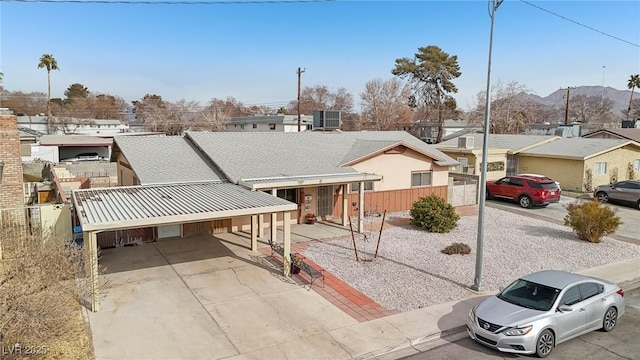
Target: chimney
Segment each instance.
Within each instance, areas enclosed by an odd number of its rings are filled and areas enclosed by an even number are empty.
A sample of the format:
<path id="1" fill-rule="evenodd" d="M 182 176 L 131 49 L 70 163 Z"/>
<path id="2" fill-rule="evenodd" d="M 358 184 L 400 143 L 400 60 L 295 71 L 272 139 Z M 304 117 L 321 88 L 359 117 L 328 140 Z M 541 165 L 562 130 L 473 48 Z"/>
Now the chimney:
<path id="1" fill-rule="evenodd" d="M 17 117 L 14 115 L 0 115 L 0 209 L 14 209 L 24 207 L 24 199 L 23 176 L 21 156 L 21 150 L 19 132 L 17 128 Z"/>

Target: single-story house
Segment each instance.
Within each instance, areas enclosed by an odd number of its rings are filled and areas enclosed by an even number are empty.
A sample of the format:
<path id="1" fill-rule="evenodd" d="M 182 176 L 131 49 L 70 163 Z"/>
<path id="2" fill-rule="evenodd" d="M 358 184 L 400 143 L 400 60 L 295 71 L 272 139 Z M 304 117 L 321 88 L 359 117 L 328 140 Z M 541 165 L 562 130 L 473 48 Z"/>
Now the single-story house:
<path id="1" fill-rule="evenodd" d="M 496 180 L 508 175 L 514 174 L 519 171 L 517 165 L 517 155 L 521 152 L 558 139 L 560 138 L 556 136 L 544 135 L 522 135 L 500 134 L 489 134 L 488 139 L 487 180 Z M 479 175 L 481 171 L 483 145 L 484 140 L 483 134 L 475 133 L 445 141 L 436 145 L 439 150 L 457 160 L 459 165 L 451 171 Z"/>
<path id="2" fill-rule="evenodd" d="M 594 138 L 606 138 L 623 139 L 632 140 L 636 142 L 640 143 L 640 128 L 612 128 L 610 129 L 602 129 L 583 135 L 583 137 Z"/>
<path id="3" fill-rule="evenodd" d="M 268 132 L 272 131 L 277 132 L 298 132 L 298 115 L 258 115 L 256 116 L 232 117 L 226 125 L 226 131 L 233 132 Z M 300 131 L 311 130 L 313 123 L 313 115 L 300 115 L 300 123 L 301 127 Z"/>
<path id="4" fill-rule="evenodd" d="M 284 254 L 290 253 L 290 225 L 304 221 L 309 212 L 324 220 L 333 219 L 347 226 L 352 215 L 356 215 L 355 229 L 363 231 L 364 211 L 384 212 L 409 209 L 415 200 L 433 193 L 447 199 L 449 166 L 458 165 L 455 160 L 406 132 L 313 132 L 188 132 L 183 136 L 143 136 L 115 138 L 111 160 L 117 163 L 119 188 L 73 190 L 73 198 L 76 212 L 83 229 L 90 276 L 97 276 L 97 238 L 100 233 L 129 230 L 146 231 L 156 239 L 220 232 L 251 230 L 251 250 L 257 250 L 257 239 L 269 227 L 271 239 L 276 239 L 278 225 L 282 226 Z M 92 301 L 92 309 L 97 310 L 97 294 Z M 288 275 L 289 267 L 284 265 L 284 274 Z"/>
<path id="5" fill-rule="evenodd" d="M 487 180 L 495 180 L 507 175 L 522 173 L 538 173 L 548 176 L 561 183 L 562 189 L 580 191 L 591 191 L 595 186 L 627 179 L 640 172 L 640 143 L 629 139 L 574 137 L 568 138 L 556 136 L 496 134 L 489 134 Z M 483 134 L 474 134 L 438 144 L 438 149 L 454 158 L 467 168 L 461 166 L 455 170 L 478 174 L 481 169 Z"/>

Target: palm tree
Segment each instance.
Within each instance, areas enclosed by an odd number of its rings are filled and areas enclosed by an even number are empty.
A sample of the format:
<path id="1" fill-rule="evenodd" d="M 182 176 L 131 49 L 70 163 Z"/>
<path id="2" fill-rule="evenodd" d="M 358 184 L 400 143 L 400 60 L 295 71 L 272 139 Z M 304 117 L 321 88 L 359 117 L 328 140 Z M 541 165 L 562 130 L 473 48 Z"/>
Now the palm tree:
<path id="1" fill-rule="evenodd" d="M 50 98 L 51 94 L 50 83 L 50 74 L 51 70 L 59 70 L 56 59 L 50 54 L 43 54 L 40 59 L 38 66 L 38 68 L 47 68 L 48 83 L 48 87 L 47 110 L 47 132 L 49 135 L 51 126 L 50 121 L 51 114 L 50 107 Z"/>
<path id="2" fill-rule="evenodd" d="M 640 75 L 638 74 L 632 74 L 628 82 L 628 88 L 632 91 L 630 99 L 626 117 L 626 120 L 628 120 L 631 109 L 631 105 L 635 88 L 638 87 L 640 88 Z"/>

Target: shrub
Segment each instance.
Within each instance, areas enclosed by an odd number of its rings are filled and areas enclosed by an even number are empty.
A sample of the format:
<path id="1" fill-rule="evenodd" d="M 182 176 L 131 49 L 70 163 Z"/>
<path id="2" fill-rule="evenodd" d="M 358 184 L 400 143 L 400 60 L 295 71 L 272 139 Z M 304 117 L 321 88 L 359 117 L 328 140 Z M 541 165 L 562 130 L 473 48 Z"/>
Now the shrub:
<path id="1" fill-rule="evenodd" d="M 608 205 L 602 204 L 595 199 L 584 202 L 574 202 L 567 205 L 568 214 L 564 218 L 565 224 L 571 227 L 579 239 L 595 243 L 599 243 L 604 236 L 614 233 L 621 223 L 620 218 L 615 215 L 615 211 Z"/>
<path id="2" fill-rule="evenodd" d="M 448 233 L 457 226 L 457 221 L 460 217 L 455 211 L 454 207 L 443 199 L 435 195 L 432 195 L 421 198 L 413 203 L 412 209 L 410 210 L 411 222 L 414 225 L 431 232 L 444 233 Z"/>
<path id="3" fill-rule="evenodd" d="M 462 243 L 453 243 L 445 248 L 445 249 L 441 250 L 442 253 L 449 255 L 458 254 L 465 255 L 470 253 L 471 252 L 471 248 L 466 244 Z"/>

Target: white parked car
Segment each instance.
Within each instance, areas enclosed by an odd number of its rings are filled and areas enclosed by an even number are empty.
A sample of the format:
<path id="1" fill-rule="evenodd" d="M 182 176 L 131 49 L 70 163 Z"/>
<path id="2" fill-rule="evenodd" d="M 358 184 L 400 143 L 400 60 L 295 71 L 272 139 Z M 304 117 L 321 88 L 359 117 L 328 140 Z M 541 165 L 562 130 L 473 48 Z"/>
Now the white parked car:
<path id="1" fill-rule="evenodd" d="M 92 161 L 100 161 L 104 160 L 104 157 L 98 155 L 97 153 L 93 152 L 89 152 L 85 153 L 81 153 L 72 158 L 69 158 L 61 160 L 61 162 L 73 162 Z"/>

